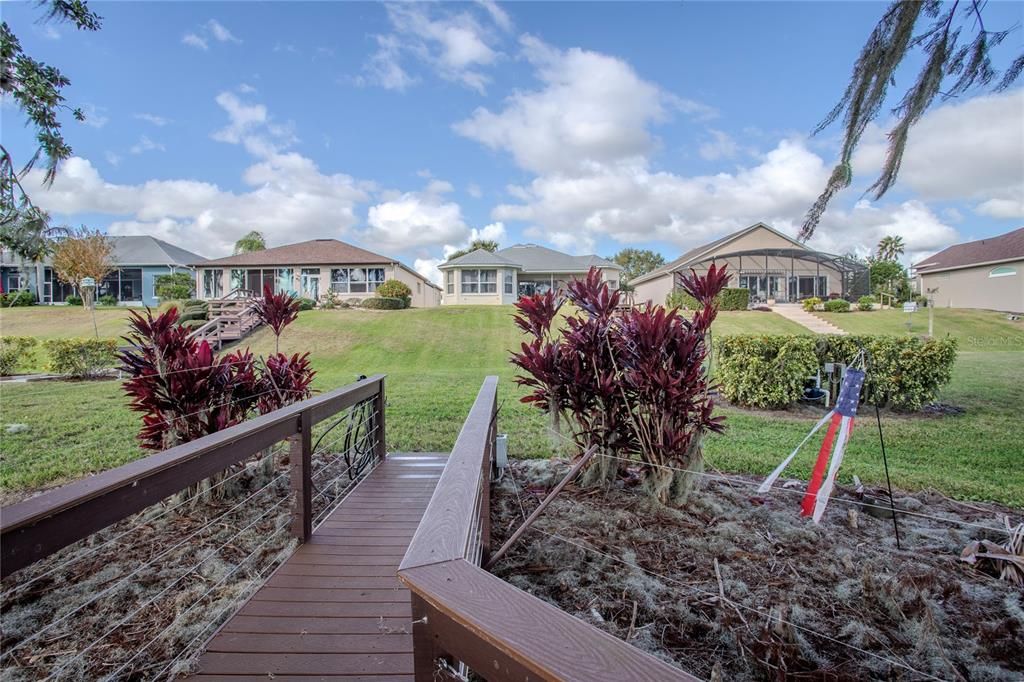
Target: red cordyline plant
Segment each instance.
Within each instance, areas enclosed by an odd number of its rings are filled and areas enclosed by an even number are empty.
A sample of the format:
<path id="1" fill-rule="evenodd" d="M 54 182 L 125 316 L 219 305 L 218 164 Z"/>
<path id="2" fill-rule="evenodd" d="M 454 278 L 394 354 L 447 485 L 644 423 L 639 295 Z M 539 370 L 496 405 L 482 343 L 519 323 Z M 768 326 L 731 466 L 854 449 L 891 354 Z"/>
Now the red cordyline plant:
<path id="1" fill-rule="evenodd" d="M 662 503 L 679 505 L 684 503 L 702 466 L 702 434 L 723 430 L 722 417 L 712 417 L 713 401 L 709 393 L 709 379 L 704 363 L 709 353 L 708 334 L 717 313 L 713 299 L 729 280 L 724 267 L 711 266 L 706 274 L 683 277 L 682 287 L 702 305 L 690 320 L 675 311 L 649 305 L 619 312 L 620 293 L 610 290 L 595 267 L 583 279 L 570 282 L 566 299 L 580 311 L 566 319 L 560 336 L 552 332 L 562 301 L 552 293 L 522 298 L 517 304 L 516 324 L 531 337 L 510 360 L 524 372 L 516 377 L 516 382 L 533 390 L 521 400 L 545 410 L 563 413 L 571 427 L 573 439 L 581 449 L 597 445 L 600 453 L 583 476 L 585 485 L 612 482 L 629 459 L 637 459 L 644 465 L 644 485 Z"/>
<path id="2" fill-rule="evenodd" d="M 260 321 L 270 327 L 275 336 L 275 351 L 280 353 L 279 344 L 280 336 L 284 328 L 293 322 L 298 317 L 300 301 L 287 292 L 282 292 L 275 294 L 269 284 L 264 284 L 263 297 L 255 300 L 252 304 L 254 313 Z"/>
<path id="3" fill-rule="evenodd" d="M 314 375 L 306 355 L 289 357 L 277 353 L 261 363 L 246 349 L 216 357 L 207 341 L 196 341 L 190 334 L 191 330 L 178 324 L 178 311 L 172 308 L 155 316 L 148 310 L 143 314 L 131 312 L 130 334 L 124 337 L 129 347 L 118 355 L 123 371 L 131 376 L 123 387 L 131 398 L 131 409 L 143 413 L 143 425 L 138 437 L 145 449 L 162 450 L 218 431 L 243 421 L 257 412 L 264 413 L 310 396 L 310 384 Z"/>

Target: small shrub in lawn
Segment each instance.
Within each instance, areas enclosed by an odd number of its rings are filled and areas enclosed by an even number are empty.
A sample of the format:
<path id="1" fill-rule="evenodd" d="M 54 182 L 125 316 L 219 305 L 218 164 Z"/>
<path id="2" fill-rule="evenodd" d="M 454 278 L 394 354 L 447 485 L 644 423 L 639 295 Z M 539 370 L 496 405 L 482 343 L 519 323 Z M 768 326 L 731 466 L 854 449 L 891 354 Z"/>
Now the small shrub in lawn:
<path id="1" fill-rule="evenodd" d="M 45 347 L 49 357 L 49 369 L 55 373 L 74 378 L 89 378 L 98 376 L 116 364 L 116 341 L 112 339 L 87 339 L 68 338 L 64 339 L 52 339 L 45 342 Z"/>
<path id="2" fill-rule="evenodd" d="M 13 374 L 18 367 L 27 365 L 34 354 L 34 349 L 38 342 L 34 337 L 4 336 L 0 338 L 0 376 L 7 376 Z"/>
<path id="3" fill-rule="evenodd" d="M 35 299 L 33 294 L 26 290 L 17 291 L 5 294 L 0 297 L 0 303 L 5 307 L 23 307 L 35 305 Z"/>
<path id="4" fill-rule="evenodd" d="M 809 312 L 814 311 L 816 307 L 822 303 L 822 299 L 817 297 L 812 297 L 802 300 L 802 306 L 804 310 Z"/>
<path id="5" fill-rule="evenodd" d="M 186 308 L 200 306 L 207 308 L 209 303 L 205 300 L 192 298 L 184 301 L 183 300 L 183 304 Z"/>
<path id="6" fill-rule="evenodd" d="M 83 306 L 83 300 L 81 296 L 76 295 L 72 294 L 65 298 L 65 303 L 70 306 Z"/>
<path id="7" fill-rule="evenodd" d="M 313 299 L 307 298 L 299 298 L 299 311 L 305 311 L 314 310 L 316 303 Z"/>
<path id="8" fill-rule="evenodd" d="M 367 309 L 384 310 L 396 310 L 406 308 L 406 303 L 404 299 L 378 296 L 378 297 L 365 299 L 362 303 L 362 307 Z"/>
<path id="9" fill-rule="evenodd" d="M 405 303 L 404 307 L 408 307 L 411 305 L 412 293 L 410 287 L 399 280 L 392 279 L 386 281 L 379 286 L 376 291 L 376 295 L 380 297 L 395 298 L 402 299 Z"/>
<path id="10" fill-rule="evenodd" d="M 928 306 L 928 298 L 923 295 L 916 295 L 913 300 L 920 308 L 924 308 Z"/>
<path id="11" fill-rule="evenodd" d="M 806 379 L 814 374 L 818 367 L 814 338 L 805 336 L 767 335 L 728 335 L 717 339 L 718 361 L 716 379 L 721 385 L 722 394 L 733 403 L 759 408 L 782 408 L 793 404 L 801 397 Z"/>
<path id="12" fill-rule="evenodd" d="M 673 290 L 666 296 L 665 307 L 670 309 L 683 307 L 692 308 L 696 302 L 693 298 L 681 290 Z"/>
<path id="13" fill-rule="evenodd" d="M 849 312 L 851 307 L 849 301 L 842 299 L 833 299 L 825 302 L 823 305 L 825 312 L 842 313 Z"/>
<path id="14" fill-rule="evenodd" d="M 873 306 L 875 301 L 875 297 L 866 295 L 867 296 L 861 296 L 858 300 L 858 310 L 863 311 L 869 311 L 873 310 Z"/>
<path id="15" fill-rule="evenodd" d="M 116 297 L 110 294 L 107 294 L 99 297 L 98 296 L 97 303 L 102 306 L 118 306 L 118 301 Z"/>

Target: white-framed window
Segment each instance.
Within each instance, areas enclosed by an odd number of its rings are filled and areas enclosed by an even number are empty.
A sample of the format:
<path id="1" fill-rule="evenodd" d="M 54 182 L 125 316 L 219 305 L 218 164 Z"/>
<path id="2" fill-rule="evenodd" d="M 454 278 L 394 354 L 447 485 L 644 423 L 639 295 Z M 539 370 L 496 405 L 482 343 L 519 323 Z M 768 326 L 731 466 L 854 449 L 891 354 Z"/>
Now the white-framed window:
<path id="1" fill-rule="evenodd" d="M 420 282 L 417 282 L 416 285 L 416 290 L 417 294 L 420 294 L 422 290 L 422 286 Z"/>
<path id="2" fill-rule="evenodd" d="M 455 272 L 450 270 L 445 273 L 446 281 L 446 292 L 449 294 L 454 294 L 455 288 Z"/>
<path id="3" fill-rule="evenodd" d="M 514 294 L 514 277 L 511 271 L 507 271 L 504 275 L 504 294 L 509 295 Z"/>
<path id="4" fill-rule="evenodd" d="M 20 272 L 11 272 L 8 276 L 8 290 L 13 291 L 20 290 L 23 288 L 22 283 L 22 276 Z"/>
<path id="5" fill-rule="evenodd" d="M 618 280 L 608 280 L 608 286 L 610 290 L 616 290 L 619 288 L 618 285 Z"/>
<path id="6" fill-rule="evenodd" d="M 1012 276 L 1017 275 L 1017 270 L 1010 266 L 1000 266 L 992 269 L 989 273 L 988 278 L 994 278 Z"/>
<path id="7" fill-rule="evenodd" d="M 378 286 L 385 281 L 385 268 L 333 268 L 331 272 L 331 291 L 337 293 L 368 293 L 375 292 Z"/>
<path id="8" fill-rule="evenodd" d="M 463 294 L 488 293 L 497 293 L 497 270 L 492 269 L 490 270 L 462 270 L 461 279 L 462 283 L 461 290 Z"/>
<path id="9" fill-rule="evenodd" d="M 219 269 L 205 269 L 203 272 L 203 298 L 208 299 L 220 298 L 223 294 L 223 270 Z"/>

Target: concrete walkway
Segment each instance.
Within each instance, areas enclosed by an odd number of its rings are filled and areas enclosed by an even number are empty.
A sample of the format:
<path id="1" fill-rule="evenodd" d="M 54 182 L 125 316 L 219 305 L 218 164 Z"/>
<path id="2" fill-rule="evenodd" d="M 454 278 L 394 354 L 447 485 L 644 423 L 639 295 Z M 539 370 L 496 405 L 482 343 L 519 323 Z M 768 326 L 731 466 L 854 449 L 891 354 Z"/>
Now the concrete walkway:
<path id="1" fill-rule="evenodd" d="M 772 307 L 772 311 L 782 316 L 791 321 L 801 325 L 813 332 L 819 334 L 826 334 L 847 335 L 847 332 L 819 317 L 803 310 L 802 305 L 789 303 L 791 304 L 777 304 Z"/>

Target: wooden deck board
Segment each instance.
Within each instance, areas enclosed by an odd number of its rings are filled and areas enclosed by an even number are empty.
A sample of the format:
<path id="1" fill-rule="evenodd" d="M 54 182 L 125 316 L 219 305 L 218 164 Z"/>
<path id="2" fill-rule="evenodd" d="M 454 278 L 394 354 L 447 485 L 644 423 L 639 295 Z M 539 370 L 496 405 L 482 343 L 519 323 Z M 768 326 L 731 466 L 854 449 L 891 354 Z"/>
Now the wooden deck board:
<path id="1" fill-rule="evenodd" d="M 399 584 L 395 574 L 447 459 L 445 455 L 418 453 L 392 456 L 371 473 L 317 529 L 309 543 L 301 546 L 211 639 L 196 666 L 195 682 L 214 682 L 225 678 L 238 682 L 247 679 L 321 679 L 384 682 L 388 680 L 411 682 L 413 670 L 410 593 Z"/>

